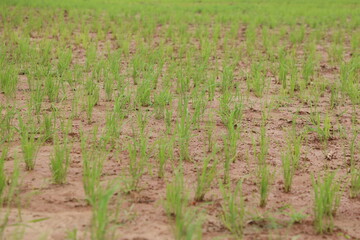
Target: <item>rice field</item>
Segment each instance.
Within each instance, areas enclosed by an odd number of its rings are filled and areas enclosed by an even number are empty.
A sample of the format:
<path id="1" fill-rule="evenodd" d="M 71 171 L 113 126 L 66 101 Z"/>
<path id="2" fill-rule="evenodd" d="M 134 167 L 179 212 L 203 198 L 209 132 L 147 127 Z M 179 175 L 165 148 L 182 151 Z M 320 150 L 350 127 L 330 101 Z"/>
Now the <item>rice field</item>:
<path id="1" fill-rule="evenodd" d="M 136 240 L 305 239 L 360 239 L 360 2 L 355 0 L 182 0 L 61 0 L 0 0 L 0 239 Z"/>

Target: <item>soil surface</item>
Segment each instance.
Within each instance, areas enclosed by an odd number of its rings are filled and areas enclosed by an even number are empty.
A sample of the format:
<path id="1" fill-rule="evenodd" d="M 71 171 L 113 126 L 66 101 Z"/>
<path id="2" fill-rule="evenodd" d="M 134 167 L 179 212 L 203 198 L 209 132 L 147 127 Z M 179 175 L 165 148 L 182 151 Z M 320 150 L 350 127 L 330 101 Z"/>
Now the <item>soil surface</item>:
<path id="1" fill-rule="evenodd" d="M 238 63 L 234 78 L 243 93 L 244 108 L 241 129 L 241 137 L 237 146 L 238 154 L 230 169 L 231 182 L 234 187 L 238 180 L 243 180 L 243 193 L 246 205 L 246 223 L 244 239 L 360 239 L 360 198 L 349 199 L 349 141 L 352 137 L 352 118 L 360 119 L 360 112 L 358 106 L 353 109 L 349 99 L 343 97 L 334 109 L 329 109 L 331 91 L 327 87 L 319 100 L 317 109 L 323 116 L 331 110 L 332 136 L 326 148 L 315 132 L 308 132 L 302 146 L 300 166 L 294 177 L 291 193 L 284 193 L 281 163 L 281 156 L 286 140 L 287 131 L 293 124 L 293 116 L 297 114 L 296 127 L 299 132 L 305 131 L 310 124 L 311 107 L 303 99 L 283 95 L 276 76 L 268 71 L 266 82 L 270 85 L 261 99 L 248 92 L 243 71 L 249 71 L 250 65 L 248 59 Z M 24 239 L 64 239 L 76 229 L 78 237 L 88 239 L 92 213 L 92 209 L 86 202 L 82 181 L 82 165 L 80 131 L 90 133 L 96 125 L 102 130 L 105 126 L 106 114 L 114 105 L 114 101 L 106 101 L 103 87 L 101 87 L 100 102 L 95 106 L 91 123 L 87 122 L 85 112 L 80 110 L 79 116 L 73 119 L 71 131 L 68 136 L 71 142 L 71 161 L 66 185 L 53 185 L 50 167 L 50 157 L 53 151 L 53 142 L 46 142 L 39 148 L 34 171 L 26 171 L 24 163 L 20 161 L 21 169 L 19 201 L 14 202 L 10 212 L 9 227 L 5 229 L 8 236 L 23 234 Z M 163 179 L 157 177 L 157 166 L 155 141 L 165 133 L 164 121 L 154 118 L 154 107 L 142 107 L 142 111 L 148 113 L 148 123 L 145 131 L 149 141 L 149 169 L 141 178 L 139 191 L 128 193 L 117 193 L 121 203 L 119 225 L 116 231 L 117 239 L 132 240 L 173 239 L 173 219 L 166 215 L 163 205 L 167 183 L 173 179 L 173 170 L 171 162 L 167 162 L 165 175 Z M 335 228 L 333 234 L 318 235 L 314 230 L 313 221 L 314 192 L 312 186 L 311 176 L 320 177 L 328 169 L 334 170 L 343 188 L 340 206 L 334 219 Z M 207 154 L 206 134 L 205 127 L 210 112 L 218 113 L 220 94 L 218 88 L 214 101 L 208 101 L 199 129 L 191 128 L 190 149 L 191 161 L 183 162 L 185 182 L 191 198 L 193 200 L 200 163 Z M 263 208 L 259 208 L 259 193 L 256 174 L 257 162 L 253 155 L 253 141 L 257 142 L 265 103 L 270 107 L 266 108 L 269 112 L 266 128 L 269 139 L 269 153 L 266 160 L 273 174 L 267 206 Z M 231 239 L 230 233 L 223 225 L 220 217 L 222 198 L 218 183 L 214 181 L 203 202 L 190 201 L 189 206 L 195 206 L 204 212 L 203 239 Z M 116 141 L 118 147 L 108 155 L 101 178 L 103 183 L 116 179 L 125 174 L 128 166 L 129 156 L 126 146 L 136 119 L 136 109 L 123 122 L 121 133 Z M 15 99 L 9 100 L 0 92 L 0 101 L 2 105 L 15 103 L 18 110 L 23 113 L 26 111 L 30 97 L 26 73 L 18 76 L 19 82 L 17 88 Z M 340 70 L 338 66 L 330 66 L 325 47 L 318 45 L 317 52 L 322 58 L 316 69 L 316 76 L 330 82 L 339 80 Z M 61 95 L 67 98 L 55 104 L 64 120 L 70 118 L 74 93 L 69 85 Z M 5 164 L 6 171 L 11 174 L 14 164 L 14 158 L 22 156 L 19 137 L 10 143 L 9 157 Z M 84 49 L 70 41 L 68 45 L 72 48 L 73 56 L 71 67 L 75 64 L 83 64 L 86 58 Z M 214 117 L 216 124 L 214 131 L 214 140 L 221 147 L 226 129 L 217 113 Z M 290 213 L 295 211 L 307 216 L 299 223 L 291 223 Z M 173 114 L 172 123 L 175 127 L 177 116 L 177 94 L 174 89 Z M 43 115 L 51 108 L 51 104 L 46 98 L 41 110 Z M 111 48 L 115 51 L 117 47 L 110 33 L 105 38 L 112 43 Z M 100 41 L 98 48 L 100 54 L 105 52 L 105 42 Z M 223 178 L 223 167 L 220 163 L 218 173 L 218 182 Z M 127 72 L 130 63 L 124 60 L 121 71 Z M 344 48 L 345 58 L 350 56 L 350 48 Z M 174 151 L 175 159 L 179 158 L 178 149 L 175 145 Z M 35 44 L 39 40 L 35 34 L 30 39 Z M 356 151 L 355 157 L 359 162 L 360 154 Z M 239 45 L 245 41 L 240 34 Z M 154 39 L 154 46 L 161 36 Z M 132 80 L 130 76 L 126 81 L 131 84 Z M 190 112 L 192 112 L 192 101 L 190 100 Z M 299 47 L 299 58 L 303 54 Z M 19 226 L 19 215 L 23 225 Z M 308 94 L 311 98 L 311 85 Z M 219 158 L 223 157 L 221 148 Z M 161 32 L 161 25 L 157 31 Z"/>

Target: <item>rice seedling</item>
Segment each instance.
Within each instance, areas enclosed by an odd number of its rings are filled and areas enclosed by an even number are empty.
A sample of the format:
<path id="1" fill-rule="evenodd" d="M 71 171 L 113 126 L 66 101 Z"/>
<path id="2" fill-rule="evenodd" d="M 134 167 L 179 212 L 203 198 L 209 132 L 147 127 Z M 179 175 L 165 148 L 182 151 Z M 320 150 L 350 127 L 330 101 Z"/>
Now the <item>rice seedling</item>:
<path id="1" fill-rule="evenodd" d="M 356 161 L 356 142 L 358 134 L 358 133 L 355 127 L 353 130 L 353 135 L 350 142 L 349 146 L 350 160 L 350 198 L 355 198 L 359 196 L 360 196 L 360 171 L 357 166 Z"/>
<path id="2" fill-rule="evenodd" d="M 80 97 L 81 91 L 77 90 L 74 91 L 74 96 L 71 103 L 71 114 L 70 118 L 72 119 L 79 118 L 79 107 Z"/>
<path id="3" fill-rule="evenodd" d="M 360 97 L 359 91 L 360 87 L 359 83 L 357 81 L 359 75 L 358 72 L 359 66 L 358 61 L 359 63 L 359 57 L 353 57 L 349 62 L 345 62 L 341 64 L 340 69 L 340 88 L 344 95 L 347 95 L 350 99 L 352 104 L 355 105 L 359 103 Z"/>
<path id="4" fill-rule="evenodd" d="M 177 75 L 176 73 L 178 79 L 177 82 L 177 92 L 183 95 L 184 95 L 189 92 L 190 88 L 190 81 L 186 76 L 184 72 L 183 71 L 185 70 L 180 70 L 182 71 L 178 71 Z"/>
<path id="5" fill-rule="evenodd" d="M 173 143 L 172 139 L 170 139 L 163 137 L 158 142 L 158 157 L 157 155 L 158 163 L 158 176 L 159 178 L 163 178 L 165 174 L 165 167 L 168 160 L 172 160 L 173 158 Z"/>
<path id="6" fill-rule="evenodd" d="M 182 171 L 182 169 L 176 169 L 174 173 L 173 178 L 171 182 L 166 184 L 166 198 L 164 201 L 164 208 L 167 215 L 172 216 L 176 216 L 180 215 L 180 217 L 183 213 L 184 209 L 188 203 L 188 198 L 189 200 L 188 194 L 186 191 L 184 183 L 184 177 Z"/>
<path id="7" fill-rule="evenodd" d="M 220 188 L 222 192 L 223 198 L 222 211 L 221 218 L 224 225 L 234 236 L 237 239 L 242 239 L 243 237 L 245 225 L 246 225 L 245 220 L 245 204 L 242 192 L 242 183 L 240 180 L 233 191 L 230 190 L 228 186 L 224 185 L 220 182 Z"/>
<path id="8" fill-rule="evenodd" d="M 279 53 L 279 71 L 278 69 L 279 75 L 279 81 L 283 88 L 284 89 L 288 88 L 287 87 L 287 78 L 289 70 L 288 61 L 287 59 L 285 50 L 281 49 Z"/>
<path id="9" fill-rule="evenodd" d="M 14 164 L 13 169 L 11 174 L 9 174 L 8 180 L 8 184 L 5 185 L 6 189 L 3 189 L 2 196 L 0 199 L 0 203 L 4 205 L 2 215 L 0 227 L 0 236 L 2 239 L 5 235 L 5 231 L 11 219 L 10 217 L 11 211 L 11 203 L 18 200 L 17 199 L 17 195 L 18 197 L 20 191 L 19 187 L 21 182 L 20 173 L 19 161 L 17 157 L 15 155 L 14 158 Z"/>
<path id="10" fill-rule="evenodd" d="M 45 80 L 44 86 L 44 90 L 50 102 L 57 102 L 59 99 L 61 83 L 59 78 L 48 76 L 47 77 Z"/>
<path id="11" fill-rule="evenodd" d="M 356 52 L 357 46 L 359 46 L 360 42 L 360 38 L 359 34 L 354 34 L 351 39 L 351 46 L 352 50 Z"/>
<path id="12" fill-rule="evenodd" d="M 25 168 L 30 171 L 34 169 L 35 165 L 35 161 L 41 144 L 41 141 L 37 139 L 36 133 L 37 131 L 35 124 L 33 122 L 29 122 L 25 123 L 21 117 L 19 115 L 19 129 L 21 141 L 21 147 L 25 164 Z"/>
<path id="13" fill-rule="evenodd" d="M 328 141 L 332 136 L 332 131 L 331 133 L 332 126 L 331 119 L 329 113 L 327 113 L 323 119 L 320 114 L 320 113 L 315 110 L 316 111 L 311 112 L 310 116 L 310 120 L 314 126 L 309 128 L 310 131 L 317 133 L 318 136 L 321 141 L 326 145 L 327 145 Z"/>
<path id="14" fill-rule="evenodd" d="M 205 100 L 205 92 L 203 92 L 198 95 L 198 96 L 193 98 L 193 106 L 194 110 L 192 118 L 192 124 L 194 127 L 195 128 L 199 128 L 200 126 L 200 120 L 205 110 L 206 105 Z"/>
<path id="15" fill-rule="evenodd" d="M 100 179 L 102 173 L 103 163 L 101 158 L 96 159 L 92 157 L 88 159 L 87 157 L 83 158 L 83 183 L 84 189 L 86 196 L 86 198 L 89 203 L 93 202 L 96 192 L 99 187 Z M 87 156 L 87 153 L 83 154 Z"/>
<path id="16" fill-rule="evenodd" d="M 3 68 L 0 72 L 0 91 L 4 93 L 6 97 L 13 97 L 15 93 L 17 87 L 18 81 L 18 77 L 15 71 L 15 68 L 11 66 L 10 66 Z"/>
<path id="17" fill-rule="evenodd" d="M 50 166 L 54 183 L 57 184 L 64 184 L 66 181 L 66 179 L 70 162 L 70 149 L 68 145 L 68 140 L 64 138 L 62 146 L 59 142 L 59 139 L 56 139 L 54 145 L 54 151 L 51 157 L 50 162 Z"/>
<path id="18" fill-rule="evenodd" d="M 95 200 L 97 191 L 100 187 L 100 182 L 104 163 L 106 155 L 106 152 L 93 145 L 91 150 L 87 147 L 88 141 L 87 137 L 85 135 L 81 135 L 82 162 L 83 174 L 82 178 L 84 190 L 86 195 L 86 199 L 91 205 Z"/>
<path id="19" fill-rule="evenodd" d="M 296 133 L 296 129 L 294 124 L 291 130 L 289 131 L 286 145 L 281 157 L 282 163 L 283 172 L 284 184 L 284 188 L 285 192 L 290 192 L 293 178 L 297 169 L 298 169 L 300 158 L 301 148 L 302 136 Z"/>
<path id="20" fill-rule="evenodd" d="M 307 88 L 308 85 L 311 78 L 314 74 L 314 57 L 313 55 L 309 55 L 304 59 L 302 71 L 302 75 L 303 81 L 301 81 L 300 88 L 303 89 Z"/>
<path id="21" fill-rule="evenodd" d="M 186 209 L 182 215 L 176 215 L 175 219 L 174 234 L 174 238 L 177 240 L 191 240 L 202 239 L 202 227 L 203 221 L 198 212 L 196 209 Z"/>
<path id="22" fill-rule="evenodd" d="M 348 94 L 350 88 L 351 88 L 353 80 L 355 76 L 354 73 L 354 69 L 352 65 L 350 64 L 343 63 L 340 67 L 340 86 L 343 93 Z"/>
<path id="23" fill-rule="evenodd" d="M 78 238 L 78 231 L 75 227 L 75 229 L 67 231 L 66 238 L 68 240 L 77 240 Z"/>
<path id="24" fill-rule="evenodd" d="M 128 115 L 128 106 L 130 103 L 130 96 L 122 94 L 120 94 L 115 98 L 113 110 L 114 114 L 116 114 L 119 119 L 121 120 L 127 117 Z"/>
<path id="25" fill-rule="evenodd" d="M 34 109 L 34 113 L 37 115 L 40 113 L 42 104 L 44 97 L 44 92 L 40 83 L 37 83 L 36 87 L 35 87 L 34 91 L 31 92 L 30 104 L 30 108 Z"/>
<path id="26" fill-rule="evenodd" d="M 235 126 L 231 121 L 228 126 L 228 132 L 226 136 L 224 138 L 224 183 L 226 183 L 230 181 L 230 164 L 235 161 L 237 154 L 237 143 L 240 136 L 240 132 L 239 128 L 236 128 L 236 124 Z"/>
<path id="27" fill-rule="evenodd" d="M 206 135 L 206 140 L 208 148 L 207 149 L 208 152 L 212 152 L 214 147 L 214 140 L 213 138 L 215 126 L 215 122 L 212 114 L 211 114 L 208 121 L 207 122 L 205 127 Z"/>
<path id="28" fill-rule="evenodd" d="M 101 187 L 97 190 L 95 195 L 91 203 L 92 207 L 91 228 L 91 240 L 111 239 L 115 239 L 115 232 L 116 226 L 113 222 L 117 220 L 119 211 L 116 208 L 114 212 L 110 207 L 111 200 L 119 188 L 114 184 L 107 184 L 109 186 Z"/>
<path id="29" fill-rule="evenodd" d="M 164 122 L 165 120 L 166 133 L 169 134 L 170 134 L 172 129 L 171 130 L 172 123 L 171 125 L 173 113 L 172 110 L 168 109 L 166 109 L 165 111 L 165 115 Z"/>
<path id="30" fill-rule="evenodd" d="M 138 81 L 138 76 L 141 74 L 138 72 L 142 71 L 140 69 L 142 68 L 141 63 L 140 56 L 136 55 L 138 56 L 134 56 L 132 60 L 133 71 L 132 72 L 133 84 L 136 85 L 137 85 Z"/>
<path id="31" fill-rule="evenodd" d="M 288 151 L 285 151 L 282 155 L 282 162 L 283 172 L 284 184 L 284 188 L 285 192 L 290 192 L 292 183 L 293 177 L 295 173 L 295 169 L 296 169 L 292 160 L 293 160 L 292 157 Z"/>
<path id="32" fill-rule="evenodd" d="M 145 136 L 145 129 L 148 122 L 148 119 L 149 117 L 147 113 L 142 111 L 143 110 L 139 110 L 137 113 L 136 118 L 137 116 L 137 123 L 139 131 L 141 137 Z"/>
<path id="33" fill-rule="evenodd" d="M 183 160 L 188 161 L 192 158 L 190 158 L 189 150 L 190 130 L 190 123 L 188 109 L 188 102 L 187 97 L 184 97 L 180 99 L 179 105 L 180 117 L 177 128 L 180 154 L 180 160 L 183 161 Z"/>
<path id="34" fill-rule="evenodd" d="M 217 73 L 216 71 L 213 75 L 208 78 L 207 88 L 208 96 L 208 101 L 213 101 L 215 97 L 216 83 Z"/>
<path id="35" fill-rule="evenodd" d="M 203 160 L 203 164 L 201 169 L 198 174 L 197 181 L 197 185 L 195 193 L 195 201 L 203 201 L 206 193 L 210 190 L 212 182 L 214 181 L 217 175 L 217 170 L 218 160 L 216 157 L 216 146 L 214 150 L 209 156 L 208 156 Z"/>
<path id="36" fill-rule="evenodd" d="M 330 88 L 331 93 L 330 98 L 330 109 L 334 109 L 338 104 L 339 106 L 339 88 L 336 83 L 332 85 L 331 86 L 331 90 Z"/>
<path id="37" fill-rule="evenodd" d="M 102 81 L 103 81 L 105 72 L 106 72 L 105 67 L 105 62 L 104 60 L 100 60 L 94 64 L 93 69 L 91 73 L 91 78 L 89 78 L 88 83 L 89 85 L 90 83 L 90 79 L 92 84 L 97 87 L 98 85 L 95 83 Z"/>
<path id="38" fill-rule="evenodd" d="M 0 143 L 2 144 L 8 142 L 10 142 L 14 134 L 14 131 L 13 122 L 15 118 L 17 111 L 16 109 L 11 107 L 7 108 L 0 105 L 1 118 L 0 123 Z"/>
<path id="39" fill-rule="evenodd" d="M 255 24 L 250 24 L 248 28 L 246 30 L 246 50 L 249 56 L 253 56 L 252 55 L 254 51 L 256 39 L 256 29 Z"/>
<path id="40" fill-rule="evenodd" d="M 263 112 L 262 116 L 262 120 L 260 128 L 260 134 L 258 142 L 259 144 L 259 150 L 256 149 L 256 142 L 253 140 L 254 157 L 257 161 L 259 166 L 266 164 L 266 159 L 268 154 L 269 144 L 269 139 L 266 133 L 266 118 L 267 118 L 264 112 Z"/>
<path id="41" fill-rule="evenodd" d="M 291 31 L 290 36 L 290 42 L 293 44 L 299 44 L 303 42 L 305 35 L 305 29 L 304 27 L 300 27 L 300 29 L 297 29 L 293 31 Z"/>
<path id="42" fill-rule="evenodd" d="M 99 87 L 94 80 L 95 80 L 93 76 L 92 78 L 90 78 L 85 82 L 83 86 L 84 86 L 85 93 L 88 95 L 94 95 L 94 99 L 96 105 L 99 99 Z M 98 71 L 100 71 L 99 69 Z M 100 74 L 99 72 L 98 74 Z M 95 72 L 94 73 L 95 75 Z"/>
<path id="43" fill-rule="evenodd" d="M 130 179 L 126 182 L 126 186 L 125 191 L 127 192 L 134 191 L 138 190 L 139 186 L 139 183 L 141 178 L 145 172 L 145 168 L 147 164 L 148 160 L 147 149 L 147 140 L 142 134 L 139 139 L 133 138 L 131 142 L 128 144 L 127 148 L 129 155 L 129 166 L 128 171 L 130 175 Z"/>
<path id="44" fill-rule="evenodd" d="M 230 90 L 232 88 L 233 84 L 234 76 L 232 67 L 225 64 L 223 71 L 221 86 L 221 90 L 222 92 L 226 92 Z"/>
<path id="45" fill-rule="evenodd" d="M 330 62 L 333 66 L 334 65 L 342 61 L 343 55 L 343 46 L 340 44 L 333 43 L 330 48 L 328 53 L 329 53 L 330 58 Z"/>
<path id="46" fill-rule="evenodd" d="M 152 87 L 151 80 L 145 79 L 138 85 L 136 93 L 136 103 L 143 107 L 146 107 L 151 105 L 152 104 L 151 97 Z"/>
<path id="47" fill-rule="evenodd" d="M 59 53 L 57 68 L 58 74 L 60 76 L 62 76 L 64 73 L 70 66 L 72 59 L 72 51 L 68 49 L 64 51 L 60 50 L 58 51 Z"/>
<path id="48" fill-rule="evenodd" d="M 296 170 L 299 166 L 299 164 L 301 155 L 302 143 L 304 138 L 302 133 L 298 133 L 296 127 L 296 118 L 294 118 L 292 127 L 288 134 L 288 142 L 287 147 L 289 150 L 292 157 L 292 160 Z"/>
<path id="49" fill-rule="evenodd" d="M 52 141 L 56 126 L 57 113 L 56 110 L 54 111 L 52 111 L 52 113 L 48 115 L 44 115 L 43 118 L 43 138 L 45 142 L 48 141 Z"/>
<path id="50" fill-rule="evenodd" d="M 86 68 L 85 66 L 86 71 L 89 71 L 90 69 L 95 63 L 97 55 L 97 46 L 96 48 L 95 44 L 91 44 L 87 49 L 86 54 Z"/>
<path id="51" fill-rule="evenodd" d="M 88 95 L 87 94 L 86 103 L 86 113 L 88 121 L 89 122 L 91 122 L 92 118 L 93 110 L 94 108 L 97 104 L 99 100 L 99 89 L 97 88 L 95 88 L 92 94 Z"/>
<path id="52" fill-rule="evenodd" d="M 266 163 L 259 167 L 259 172 L 260 180 L 259 184 L 260 198 L 260 207 L 266 207 L 267 203 L 267 200 L 269 192 L 270 183 L 272 176 L 272 175 L 270 172 L 269 168 L 266 164 Z"/>
<path id="53" fill-rule="evenodd" d="M 4 148 L 1 153 L 0 158 L 0 199 L 2 199 L 2 196 L 6 186 L 6 180 L 7 180 L 5 172 L 4 166 L 8 151 L 8 148 Z"/>
<path id="54" fill-rule="evenodd" d="M 350 171 L 350 198 L 355 198 L 359 196 L 360 196 L 360 170 L 359 170 L 354 167 L 352 167 Z"/>
<path id="55" fill-rule="evenodd" d="M 106 120 L 105 124 L 106 132 L 106 136 L 113 141 L 114 141 L 120 136 L 122 124 L 122 119 L 121 119 L 118 117 L 120 116 L 113 111 L 112 112 L 108 112 L 106 115 Z"/>
<path id="56" fill-rule="evenodd" d="M 171 95 L 169 91 L 168 90 L 164 90 L 159 93 L 159 94 L 154 96 L 154 100 L 155 116 L 156 119 L 163 119 L 165 115 L 165 108 L 171 101 Z"/>
<path id="57" fill-rule="evenodd" d="M 256 97 L 262 97 L 263 95 L 263 93 L 266 87 L 266 83 L 265 79 L 266 79 L 263 73 L 263 67 L 262 65 L 258 63 L 254 63 L 251 67 L 251 70 L 246 79 L 247 79 L 247 86 L 249 91 L 253 91 Z"/>
<path id="58" fill-rule="evenodd" d="M 290 65 L 290 70 L 289 87 L 288 91 L 290 96 L 293 96 L 295 92 L 298 88 L 298 69 L 296 65 L 296 61 L 294 56 L 294 60 L 293 58 Z"/>
<path id="59" fill-rule="evenodd" d="M 104 82 L 104 86 L 106 97 L 106 101 L 111 101 L 113 98 L 114 86 L 114 82 L 112 78 L 108 76 L 105 76 Z"/>
<path id="60" fill-rule="evenodd" d="M 290 217 L 289 224 L 289 226 L 292 226 L 294 224 L 299 224 L 303 222 L 303 220 L 307 218 L 309 216 L 305 214 L 301 211 L 297 211 L 293 209 L 291 209 L 291 211 L 284 214 L 289 217 Z"/>
<path id="61" fill-rule="evenodd" d="M 235 98 L 230 92 L 226 92 L 221 96 L 220 103 L 220 111 L 219 113 L 222 121 L 225 126 L 230 126 L 230 124 L 234 124 L 235 125 L 240 124 L 242 118 L 243 110 L 243 106 L 242 99 L 240 98 Z M 233 107 L 231 109 L 232 102 L 235 102 Z"/>
<path id="62" fill-rule="evenodd" d="M 316 179 L 312 175 L 312 180 L 314 192 L 314 215 L 315 219 L 314 222 L 315 230 L 320 233 L 332 232 L 334 227 L 333 219 L 340 204 L 341 191 L 340 190 L 340 184 L 335 178 L 335 172 L 327 172 L 322 179 L 323 180 Z"/>

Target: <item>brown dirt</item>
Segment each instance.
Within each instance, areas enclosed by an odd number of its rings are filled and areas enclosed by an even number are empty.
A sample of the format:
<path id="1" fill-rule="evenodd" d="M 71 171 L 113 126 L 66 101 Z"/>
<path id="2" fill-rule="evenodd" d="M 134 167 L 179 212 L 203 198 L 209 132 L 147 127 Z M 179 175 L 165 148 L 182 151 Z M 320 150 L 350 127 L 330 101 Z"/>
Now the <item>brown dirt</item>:
<path id="1" fill-rule="evenodd" d="M 344 177 L 342 186 L 347 186 L 348 156 L 344 152 L 348 147 L 348 140 L 344 138 L 334 129 L 334 139 L 330 141 L 326 151 L 314 133 L 309 133 L 307 141 L 303 146 L 301 158 L 301 167 L 295 176 L 291 193 L 284 193 L 283 189 L 280 154 L 285 141 L 285 129 L 291 126 L 292 117 L 298 110 L 301 116 L 297 124 L 299 130 L 308 124 L 310 108 L 297 99 L 282 100 L 278 95 L 279 86 L 273 76 L 269 92 L 263 99 L 256 98 L 252 93 L 245 100 L 242 137 L 238 145 L 238 157 L 231 167 L 231 178 L 234 185 L 240 178 L 244 178 L 243 190 L 246 201 L 248 214 L 248 222 L 245 232 L 245 239 L 345 239 L 345 234 L 352 239 L 360 239 L 360 199 L 350 199 L 347 188 L 345 188 L 338 213 L 335 219 L 335 232 L 331 235 L 316 235 L 313 226 L 313 194 L 310 173 L 317 175 L 326 168 L 338 170 L 338 176 Z M 55 240 L 64 239 L 68 230 L 77 229 L 80 236 L 89 237 L 88 231 L 91 218 L 91 208 L 86 203 L 82 183 L 82 169 L 79 130 L 83 129 L 89 132 L 95 124 L 101 127 L 105 125 L 105 113 L 113 103 L 104 101 L 104 92 L 94 111 L 92 124 L 87 124 L 84 112 L 73 123 L 73 130 L 70 136 L 73 142 L 71 154 L 71 165 L 68 176 L 68 183 L 61 186 L 52 184 L 49 163 L 53 147 L 51 143 L 47 143 L 42 146 L 37 157 L 35 170 L 30 172 L 23 170 L 21 176 L 20 206 L 24 233 L 24 239 L 38 239 L 45 236 Z M 172 220 L 167 217 L 161 203 L 165 196 L 166 182 L 171 181 L 172 169 L 168 163 L 165 179 L 156 178 L 155 169 L 153 175 L 145 174 L 141 180 L 142 191 L 121 196 L 124 221 L 117 229 L 118 239 L 129 240 L 173 239 L 172 228 Z M 252 138 L 258 136 L 261 119 L 262 101 L 275 99 L 275 108 L 271 110 L 269 120 L 266 127 L 270 142 L 268 161 L 275 173 L 275 177 L 271 188 L 267 206 L 264 210 L 258 207 L 259 197 L 255 174 L 256 162 L 252 156 Z M 207 211 L 204 226 L 204 239 L 230 239 L 228 231 L 223 227 L 219 216 L 221 208 L 221 195 L 215 182 L 203 203 L 191 203 Z M 192 131 L 190 152 L 194 162 L 185 162 L 184 166 L 186 183 L 191 195 L 194 191 L 197 171 L 196 165 L 206 153 L 205 131 L 201 128 Z M 103 176 L 104 181 L 118 177 L 127 165 L 128 155 L 123 146 L 117 154 L 113 153 L 108 157 Z M 351 124 L 351 110 L 348 100 L 344 100 L 334 111 L 334 115 L 346 112 L 341 117 L 332 119 L 335 128 L 338 128 L 337 121 L 349 132 Z M 19 76 L 19 83 L 16 98 L 17 107 L 24 111 L 29 98 L 26 76 Z M 282 208 L 291 205 L 296 211 L 300 211 L 309 216 L 301 223 L 287 227 L 288 217 L 282 212 Z M 151 116 L 147 128 L 150 144 L 164 132 L 163 122 Z M 336 79 L 340 69 L 328 66 L 324 52 L 324 67 L 318 68 L 319 75 L 329 79 Z M 7 234 L 11 235 L 18 230 L 18 212 L 15 205 L 12 210 Z M 124 123 L 119 143 L 131 134 L 131 128 L 134 117 L 132 113 Z M 221 147 L 222 137 L 226 130 L 219 118 L 216 118 L 216 141 Z M 320 99 L 318 111 L 327 112 L 330 93 L 327 89 L 325 95 Z M 71 100 L 66 100 L 58 106 L 67 117 L 71 109 Z M 74 63 L 84 63 L 84 51 L 79 48 L 74 53 Z M 21 154 L 18 140 L 11 144 L 10 155 Z M 218 109 L 219 104 L 217 99 L 207 106 L 207 112 Z M 11 172 L 14 160 L 9 160 L 6 164 L 6 169 Z M 242 91 L 246 91 L 246 83 L 241 81 Z M 6 102 L 5 97 L 0 93 L 0 102 Z M 151 163 L 156 166 L 155 158 L 150 157 Z M 222 165 L 219 169 L 219 180 L 222 175 Z M 360 120 L 360 110 L 355 114 Z M 35 219 L 43 219 L 42 221 L 31 222 Z M 44 109 L 50 106 L 45 103 Z M 200 125 L 204 126 L 205 118 Z M 153 108 L 147 108 L 151 113 Z M 70 99 L 73 94 L 69 92 Z M 20 167 L 24 169 L 23 162 Z"/>

